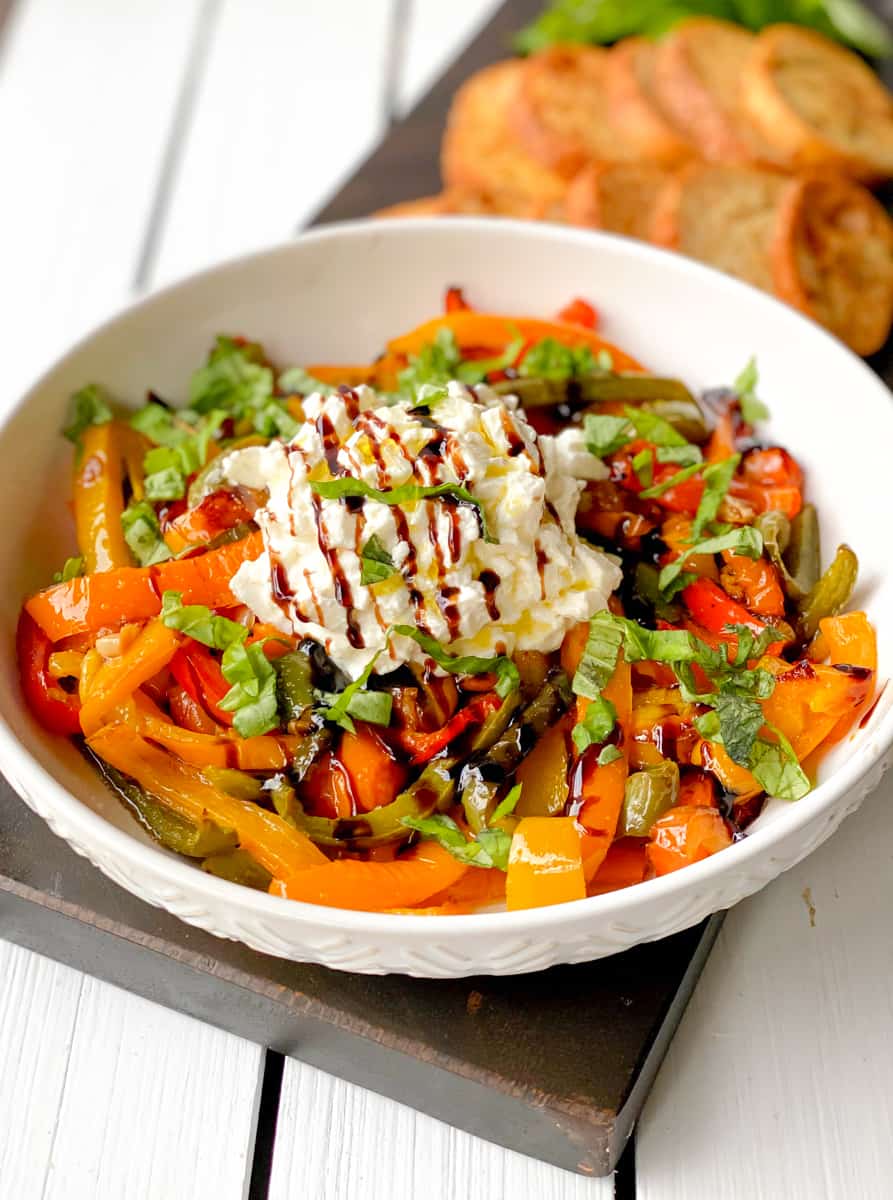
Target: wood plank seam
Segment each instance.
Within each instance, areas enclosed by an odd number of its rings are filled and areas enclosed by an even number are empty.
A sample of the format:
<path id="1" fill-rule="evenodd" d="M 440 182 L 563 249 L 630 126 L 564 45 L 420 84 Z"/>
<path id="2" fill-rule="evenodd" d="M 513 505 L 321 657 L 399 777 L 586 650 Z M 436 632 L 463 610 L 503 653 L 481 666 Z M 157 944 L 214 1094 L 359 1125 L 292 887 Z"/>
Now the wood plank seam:
<path id="1" fill-rule="evenodd" d="M 41 1189 L 41 1198 L 45 1197 L 47 1192 L 60 1124 L 60 1117 L 64 1105 L 70 1069 L 73 1057 L 69 1046 L 69 1052 L 66 1061 L 59 1093 L 57 1109 L 49 1149 L 46 1160 L 43 1181 Z M 85 979 L 82 975 L 78 982 L 78 990 L 72 1026 L 72 1031 L 76 1028 L 81 1009 L 84 993 Z"/>
<path id="2" fill-rule="evenodd" d="M 133 292 L 139 293 L 149 286 L 153 274 L 159 246 L 167 218 L 171 194 L 180 163 L 185 142 L 194 112 L 200 86 L 213 44 L 214 36 L 219 23 L 223 0 L 204 0 L 194 26 L 190 49 L 177 100 L 157 181 L 152 205 L 143 238 L 132 285 Z"/>

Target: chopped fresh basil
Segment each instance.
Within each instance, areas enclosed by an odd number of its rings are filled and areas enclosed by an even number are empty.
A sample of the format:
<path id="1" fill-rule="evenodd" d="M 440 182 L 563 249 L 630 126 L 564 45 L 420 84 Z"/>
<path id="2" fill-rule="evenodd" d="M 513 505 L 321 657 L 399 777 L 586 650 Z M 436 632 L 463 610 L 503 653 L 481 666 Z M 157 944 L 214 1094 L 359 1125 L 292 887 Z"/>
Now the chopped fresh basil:
<path id="1" fill-rule="evenodd" d="M 185 495 L 187 478 L 202 468 L 207 460 L 211 443 L 218 433 L 227 413 L 216 408 L 200 417 L 187 410 L 175 412 L 151 401 L 131 417 L 131 425 L 156 444 L 145 456 L 143 466 L 146 473 L 145 487 L 147 499 L 155 501 L 174 500 Z"/>
<path id="2" fill-rule="evenodd" d="M 726 550 L 732 550 L 737 554 L 757 559 L 762 552 L 762 538 L 758 530 L 752 526 L 742 526 L 734 529 L 724 534 L 706 539 L 691 546 L 690 550 L 662 568 L 659 578 L 659 587 L 665 594 L 683 570 L 685 560 L 692 554 L 714 554 Z"/>
<path id="3" fill-rule="evenodd" d="M 778 740 L 774 742 L 761 736 L 755 741 L 749 768 L 760 784 L 769 795 L 786 800 L 799 800 L 811 790 L 810 781 L 800 766 L 790 744 L 777 728 L 769 724 L 768 727 Z"/>
<path id="4" fill-rule="evenodd" d="M 572 682 L 573 694 L 592 700 L 597 699 L 613 674 L 624 639 L 624 621 L 607 612 L 600 612 L 591 619 L 587 641 Z"/>
<path id="5" fill-rule="evenodd" d="M 691 541 L 696 541 L 707 524 L 714 520 L 728 489 L 741 458 L 740 454 L 734 454 L 728 458 L 705 467 L 703 472 L 704 488 L 692 526 L 690 536 Z"/>
<path id="6" fill-rule="evenodd" d="M 518 782 L 512 787 L 500 803 L 496 807 L 490 820 L 490 824 L 495 824 L 500 820 L 512 814 L 522 794 L 523 783 Z"/>
<path id="7" fill-rule="evenodd" d="M 761 706 L 756 699 L 733 692 L 721 692 L 704 698 L 713 705 L 711 711 L 695 719 L 695 727 L 704 739 L 720 742 L 734 762 L 745 767 L 749 767 L 756 738 L 765 721 Z"/>
<path id="8" fill-rule="evenodd" d="M 394 625 L 388 632 L 410 638 L 415 641 L 438 666 L 452 674 L 467 674 L 471 675 L 495 672 L 497 676 L 496 691 L 498 695 L 504 698 L 520 686 L 520 678 L 517 668 L 510 658 L 503 656 L 490 658 L 475 656 L 453 656 L 433 638 L 414 627 L 406 625 Z"/>
<path id="9" fill-rule="evenodd" d="M 444 814 L 436 813 L 426 817 L 405 817 L 400 820 L 403 825 L 421 834 L 423 838 L 436 841 L 456 859 L 470 867 L 507 869 L 512 836 L 503 829 L 485 827 L 472 840 L 468 840 L 454 820 Z"/>
<path id="10" fill-rule="evenodd" d="M 68 582 L 73 579 L 80 576 L 84 573 L 84 558 L 80 556 L 67 558 L 61 570 L 53 574 L 53 583 L 59 583 Z"/>
<path id="11" fill-rule="evenodd" d="M 233 713 L 234 728 L 243 737 L 257 736 L 279 726 L 275 669 L 265 655 L 261 640 L 248 645 L 243 640 L 232 640 L 224 650 L 220 666 L 225 680 L 232 685 L 219 704 L 220 708 Z"/>
<path id="12" fill-rule="evenodd" d="M 293 366 L 284 370 L 278 377 L 278 389 L 285 394 L 297 394 L 304 396 L 313 394 L 330 395 L 336 392 L 337 388 L 314 377 L 301 366 Z"/>
<path id="13" fill-rule="evenodd" d="M 644 490 L 640 493 L 640 498 L 649 499 L 658 497 L 691 478 L 702 469 L 702 465 L 696 462 L 675 473 L 667 479 Z"/>
<path id="14" fill-rule="evenodd" d="M 518 335 L 506 348 L 502 354 L 489 359 L 469 360 L 461 362 L 458 367 L 456 377 L 463 383 L 470 386 L 483 382 L 486 376 L 494 372 L 503 371 L 514 364 L 524 345 L 524 338 Z"/>
<path id="15" fill-rule="evenodd" d="M 267 438 L 282 438 L 290 441 L 298 431 L 299 424 L 278 400 L 272 399 L 265 405 L 254 412 L 254 428 L 256 432 Z"/>
<path id="16" fill-rule="evenodd" d="M 613 365 L 609 357 L 607 364 L 598 362 L 588 346 L 569 346 L 553 338 L 547 337 L 536 343 L 528 350 L 518 367 L 519 374 L 525 377 L 538 378 L 562 382 L 573 378 L 610 371 Z"/>
<path id="17" fill-rule="evenodd" d="M 121 515 L 121 523 L 125 541 L 140 566 L 148 566 L 170 559 L 172 555 L 161 534 L 158 518 L 151 504 L 145 501 L 132 501 Z"/>
<path id="18" fill-rule="evenodd" d="M 396 569 L 392 558 L 376 534 L 372 534 L 361 550 L 361 585 L 371 585 L 382 581 L 394 574 Z"/>
<path id="19" fill-rule="evenodd" d="M 752 425 L 761 420 L 766 420 L 770 415 L 767 407 L 756 395 L 756 388 L 758 384 L 758 371 L 755 357 L 751 357 L 747 364 L 734 381 L 733 389 L 739 397 L 740 407 L 742 417 L 747 424 Z"/>
<path id="20" fill-rule="evenodd" d="M 398 383 L 400 390 L 414 396 L 423 384 L 444 384 L 457 377 L 457 371 L 462 358 L 452 330 L 444 325 L 436 333 L 434 341 L 423 346 L 418 355 L 410 356 L 408 365 L 398 374 Z"/>
<path id="21" fill-rule="evenodd" d="M 642 496 L 646 496 L 652 485 L 654 469 L 654 453 L 651 448 L 645 448 L 632 457 L 632 465 L 634 472 L 646 491 L 643 491 Z"/>
<path id="22" fill-rule="evenodd" d="M 244 642 L 248 635 L 248 629 L 241 624 L 215 614 L 210 608 L 202 605 L 183 605 L 181 593 L 169 590 L 163 593 L 162 599 L 161 620 L 168 627 L 176 630 L 212 649 L 224 650 L 234 643 Z"/>
<path id="23" fill-rule="evenodd" d="M 272 369 L 265 364 L 263 349 L 255 343 L 240 344 L 229 337 L 219 335 L 207 363 L 193 373 L 190 383 L 189 404 L 196 412 L 205 413 L 218 409 L 238 419 L 246 416 L 254 410 L 265 406 L 273 395 L 274 385 Z"/>
<path id="24" fill-rule="evenodd" d="M 600 458 L 604 458 L 620 449 L 632 440 L 629 422 L 625 417 L 589 413 L 584 415 L 583 424 L 583 433 L 585 445 L 591 453 Z"/>
<path id="25" fill-rule="evenodd" d="M 617 714 L 614 704 L 602 695 L 589 701 L 583 719 L 575 724 L 572 731 L 572 737 L 577 751 L 582 754 L 590 745 L 604 743 L 615 727 Z"/>
<path id="26" fill-rule="evenodd" d="M 699 447 L 691 443 L 680 446 L 657 446 L 656 455 L 658 463 L 671 463 L 686 466 L 703 462 L 703 456 Z"/>
<path id="27" fill-rule="evenodd" d="M 381 491 L 361 480 L 353 478 L 341 478 L 325 481 L 312 481 L 310 485 L 314 492 L 326 499 L 340 499 L 358 497 L 393 506 L 410 503 L 429 498 L 448 497 L 465 504 L 473 506 L 477 512 L 484 541 L 491 542 L 495 540 L 490 536 L 483 505 L 468 490 L 459 484 L 447 483 L 432 485 L 405 484 L 386 491 Z"/>
<path id="28" fill-rule="evenodd" d="M 596 760 L 598 766 L 605 766 L 623 757 L 622 751 L 616 746 L 612 744 L 608 744 L 603 746 Z"/>
<path id="29" fill-rule="evenodd" d="M 351 733 L 356 732 L 352 717 L 356 711 L 355 705 L 359 704 L 361 708 L 365 706 L 365 702 L 357 699 L 365 690 L 381 651 L 377 651 L 369 661 L 360 676 L 349 684 L 342 692 L 337 694 L 321 693 L 318 697 L 328 705 L 319 711 L 323 719 L 339 726 Z M 376 721 L 377 724 L 389 724 L 392 698 L 389 693 L 381 693 L 386 699 L 381 708 L 381 715 L 387 706 L 387 716 L 385 720 Z M 370 719 L 367 715 L 357 716 L 361 719 Z"/>
<path id="30" fill-rule="evenodd" d="M 627 405 L 624 410 L 625 416 L 636 432 L 637 436 L 652 443 L 656 446 L 684 446 L 688 444 L 686 439 L 664 418 L 643 408 L 638 408 Z"/>
<path id="31" fill-rule="evenodd" d="M 173 465 L 156 471 L 146 476 L 144 483 L 145 494 L 147 499 L 154 502 L 167 501 L 180 499 L 185 495 L 186 483 L 184 474 Z"/>
<path id="32" fill-rule="evenodd" d="M 99 384 L 89 384 L 72 395 L 69 408 L 68 422 L 63 431 L 64 436 L 80 449 L 82 435 L 88 427 L 112 420 L 113 415 L 108 396 L 104 389 Z"/>

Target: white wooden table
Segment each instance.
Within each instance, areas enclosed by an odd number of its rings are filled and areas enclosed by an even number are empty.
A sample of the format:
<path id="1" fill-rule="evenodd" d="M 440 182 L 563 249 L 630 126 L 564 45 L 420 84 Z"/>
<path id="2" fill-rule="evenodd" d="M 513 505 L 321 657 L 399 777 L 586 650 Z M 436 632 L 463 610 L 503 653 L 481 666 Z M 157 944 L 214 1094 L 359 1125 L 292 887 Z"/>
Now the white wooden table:
<path id="1" fill-rule="evenodd" d="M 3 330 L 1 403 L 8 404 L 56 351 L 125 299 L 213 260 L 290 235 L 333 189 L 397 114 L 414 100 L 497 4 L 492 0 L 16 0 L 0 32 L 0 326 Z M 121 1200 L 234 1200 L 242 1196 L 320 1200 L 502 1200 L 609 1200 L 615 1181 L 579 1178 L 507 1152 L 296 1062 L 285 1063 L 279 1108 L 265 1102 L 258 1130 L 264 1050 L 0 941 L 0 1197 Z M 617 1195 L 648 1200 L 870 1200 L 893 1195 L 893 782 L 889 782 L 818 854 L 730 914 L 640 1123 L 633 1171 L 617 1181 Z"/>

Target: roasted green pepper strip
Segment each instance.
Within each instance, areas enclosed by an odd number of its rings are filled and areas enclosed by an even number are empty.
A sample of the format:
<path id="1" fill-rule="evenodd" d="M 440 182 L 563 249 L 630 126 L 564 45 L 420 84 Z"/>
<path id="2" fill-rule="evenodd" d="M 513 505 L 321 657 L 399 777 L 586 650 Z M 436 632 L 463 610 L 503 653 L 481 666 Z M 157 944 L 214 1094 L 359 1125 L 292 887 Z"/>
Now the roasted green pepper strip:
<path id="1" fill-rule="evenodd" d="M 829 567 L 802 602 L 797 623 L 797 632 L 802 640 L 809 641 L 816 634 L 821 619 L 835 615 L 841 611 L 849 599 L 855 586 L 858 573 L 858 559 L 853 550 L 846 545 L 841 545 Z"/>
<path id="2" fill-rule="evenodd" d="M 536 742 L 565 710 L 570 702 L 570 690 L 567 678 L 560 670 L 551 674 L 537 697 L 522 710 L 517 720 L 509 724 L 486 751 L 482 750 L 464 766 L 460 778 L 462 805 L 471 829 L 476 833 L 485 827 L 496 806 L 498 792 Z"/>
<path id="3" fill-rule="evenodd" d="M 261 780 L 254 776 L 238 769 L 209 766 L 205 766 L 200 769 L 202 774 L 211 785 L 233 797 L 242 800 L 256 802 L 261 798 L 263 791 L 263 784 Z"/>
<path id="4" fill-rule="evenodd" d="M 816 586 L 821 576 L 821 547 L 819 523 L 815 506 L 806 503 L 791 522 L 789 543 L 784 553 L 784 561 L 790 574 L 796 581 L 804 596 Z"/>
<path id="5" fill-rule="evenodd" d="M 217 854 L 204 859 L 201 865 L 203 870 L 219 878 L 262 891 L 268 890 L 273 876 L 247 852 L 241 849 L 236 849 L 225 853 Z"/>
<path id="6" fill-rule="evenodd" d="M 501 394 L 517 395 L 524 408 L 541 407 L 553 407 L 563 404 L 579 407 L 611 400 L 623 400 L 631 403 L 649 401 L 680 401 L 693 406 L 696 412 L 700 411 L 691 393 L 681 381 L 635 372 L 602 375 L 594 374 L 567 380 L 556 380 L 537 378 L 524 378 L 502 381 L 494 385 L 494 390 Z"/>
<path id="7" fill-rule="evenodd" d="M 109 785 L 149 833 L 165 848 L 189 857 L 203 858 L 233 849 L 238 844 L 234 830 L 224 829 L 210 820 L 195 824 L 174 813 L 160 801 L 156 800 L 132 780 L 97 757 L 91 755 Z"/>
<path id="8" fill-rule="evenodd" d="M 661 763 L 633 773 L 627 779 L 623 806 L 617 836 L 647 837 L 654 823 L 667 811 L 677 803 L 680 789 L 680 772 L 677 763 L 667 760 Z"/>
<path id="9" fill-rule="evenodd" d="M 275 663 L 277 682 L 276 690 L 279 714 L 285 723 L 300 720 L 313 703 L 312 665 L 308 656 L 299 649 L 281 656 Z"/>

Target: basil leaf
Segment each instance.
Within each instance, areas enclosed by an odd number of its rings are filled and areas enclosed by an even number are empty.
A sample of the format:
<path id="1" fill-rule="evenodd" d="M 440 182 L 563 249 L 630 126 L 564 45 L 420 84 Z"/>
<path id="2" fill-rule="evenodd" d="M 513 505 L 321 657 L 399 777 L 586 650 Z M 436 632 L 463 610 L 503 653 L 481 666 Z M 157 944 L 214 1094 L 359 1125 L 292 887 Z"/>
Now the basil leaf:
<path id="1" fill-rule="evenodd" d="M 350 698 L 347 708 L 347 712 L 350 717 L 370 723 L 382 726 L 388 726 L 391 719 L 393 700 L 391 693 L 383 691 L 360 690 Z"/>
<path id="2" fill-rule="evenodd" d="M 749 768 L 760 784 L 769 795 L 783 800 L 799 800 L 811 790 L 811 784 L 798 762 L 790 744 L 773 725 L 767 725 L 779 740 L 776 744 L 760 736 L 755 743 Z"/>
<path id="3" fill-rule="evenodd" d="M 264 653 L 262 641 L 246 645 L 244 640 L 231 640 L 224 650 L 221 661 L 222 675 L 232 686 L 219 703 L 220 708 L 233 713 L 234 728 L 244 738 L 256 736 L 278 727 L 279 722 L 276 688 L 276 672 Z M 215 621 L 225 621 L 225 618 L 215 617 Z M 231 626 L 237 623 L 227 622 Z"/>
<path id="4" fill-rule="evenodd" d="M 702 463 L 693 463 L 677 472 L 662 482 L 644 490 L 640 494 L 640 498 L 647 499 L 659 497 L 669 490 L 686 481 L 699 472 L 702 468 Z"/>
<path id="5" fill-rule="evenodd" d="M 54 583 L 67 582 L 84 574 L 84 558 L 80 556 L 67 558 L 64 563 L 61 571 L 54 573 L 53 578 Z"/>
<path id="6" fill-rule="evenodd" d="M 476 834 L 476 842 L 481 848 L 482 853 L 472 865 L 484 866 L 484 858 L 489 859 L 490 866 L 503 871 L 507 871 L 512 839 L 512 835 L 502 828 L 485 827 Z"/>
<path id="7" fill-rule="evenodd" d="M 696 541 L 707 524 L 713 521 L 726 494 L 741 458 L 741 454 L 735 454 L 726 459 L 706 466 L 703 471 L 704 489 L 691 529 L 690 540 Z"/>
<path id="8" fill-rule="evenodd" d="M 491 542 L 485 512 L 480 502 L 463 486 L 451 483 L 432 485 L 405 484 L 386 491 L 381 491 L 361 480 L 352 478 L 340 478 L 324 481 L 312 481 L 310 485 L 313 491 L 324 498 L 339 499 L 358 497 L 393 506 L 405 504 L 429 498 L 449 497 L 461 503 L 472 505 L 476 509 L 484 541 Z"/>
<path id="9" fill-rule="evenodd" d="M 511 814 L 514 810 L 522 794 L 523 783 L 516 783 L 497 806 L 490 820 L 491 825 Z"/>
<path id="10" fill-rule="evenodd" d="M 180 499 L 185 495 L 186 486 L 185 475 L 175 467 L 172 466 L 145 476 L 144 489 L 146 498 L 151 501 L 166 501 Z"/>
<path id="11" fill-rule="evenodd" d="M 238 419 L 247 415 L 251 410 L 263 407 L 273 395 L 273 371 L 263 363 L 263 351 L 257 343 L 239 344 L 232 339 L 221 335 L 217 339 L 206 365 L 196 370 L 190 380 L 189 405 L 200 414 L 216 409 L 222 410 Z"/>
<path id="12" fill-rule="evenodd" d="M 125 541 L 140 566 L 148 566 L 170 559 L 172 554 L 162 537 L 157 516 L 151 504 L 145 501 L 131 501 L 120 517 Z"/>
<path id="13" fill-rule="evenodd" d="M 681 573 L 685 562 L 689 554 L 714 554 L 726 550 L 732 550 L 736 553 L 757 559 L 762 552 L 762 538 L 758 530 L 752 526 L 742 526 L 722 535 L 706 539 L 692 545 L 688 554 L 682 555 L 662 568 L 659 578 L 659 586 L 662 592 L 666 593 L 668 589 Z"/>
<path id="14" fill-rule="evenodd" d="M 382 651 L 378 651 L 371 658 L 358 678 L 348 684 L 342 692 L 337 694 L 324 694 L 320 697 L 328 701 L 328 706 L 321 709 L 320 714 L 323 719 L 340 726 L 351 733 L 355 733 L 355 727 L 349 711 L 356 696 L 363 691 L 372 674 L 375 665 Z"/>
<path id="15" fill-rule="evenodd" d="M 652 443 L 657 446 L 684 446 L 688 444 L 686 439 L 666 420 L 658 415 L 643 408 L 637 408 L 630 406 L 625 406 L 624 411 L 626 418 L 633 427 L 639 437 Z"/>
<path id="16" fill-rule="evenodd" d="M 620 449 L 632 440 L 629 423 L 625 417 L 597 414 L 585 414 L 583 422 L 583 432 L 585 445 L 590 452 L 600 458 L 604 458 Z"/>
<path id="17" fill-rule="evenodd" d="M 758 733 L 766 721 L 761 707 L 755 699 L 733 693 L 720 692 L 715 698 L 714 707 L 718 718 L 720 735 L 725 749 L 734 762 L 745 767 L 750 766 L 754 746 Z"/>
<path id="18" fill-rule="evenodd" d="M 609 612 L 601 612 L 592 617 L 586 644 L 572 682 L 573 694 L 592 700 L 599 698 L 602 690 L 607 685 L 615 670 L 620 650 L 624 642 L 625 624 L 622 618 L 615 619 Z"/>
<path id="19" fill-rule="evenodd" d="M 622 752 L 614 744 L 606 744 L 601 750 L 596 760 L 598 766 L 605 766 L 623 757 Z"/>
<path id="20" fill-rule="evenodd" d="M 609 358 L 607 367 L 597 362 L 588 346 L 571 347 L 560 342 L 556 339 L 548 337 L 536 343 L 528 350 L 518 367 L 518 371 L 521 376 L 545 379 L 563 382 L 570 379 L 593 374 L 598 370 L 602 373 L 611 370 L 613 365 Z"/>
<path id="21" fill-rule="evenodd" d="M 672 463 L 682 465 L 689 465 L 703 462 L 703 456 L 699 447 L 693 444 L 688 444 L 680 446 L 657 446 L 656 455 L 658 463 Z"/>
<path id="22" fill-rule="evenodd" d="M 616 709 L 612 702 L 600 694 L 589 702 L 582 721 L 577 722 L 572 731 L 572 737 L 577 751 L 582 754 L 590 745 L 604 742 L 612 732 L 616 723 Z"/>
<path id="23" fill-rule="evenodd" d="M 436 841 L 454 857 L 459 861 L 471 866 L 490 868 L 497 864 L 480 837 L 485 833 L 501 834 L 503 838 L 491 839 L 491 847 L 499 854 L 501 849 L 500 842 L 506 838 L 510 846 L 511 837 L 500 830 L 482 830 L 474 840 L 469 841 L 451 818 L 443 814 L 436 813 L 426 817 L 405 817 L 400 820 L 403 825 L 418 832 L 425 838 Z M 501 869 L 506 870 L 508 855 L 506 850 L 505 855 L 505 865 Z"/>
<path id="24" fill-rule="evenodd" d="M 504 698 L 520 686 L 520 678 L 516 665 L 507 657 L 453 656 L 433 638 L 412 626 L 404 625 L 394 625 L 388 632 L 413 639 L 437 665 L 452 674 L 479 674 L 494 672 L 498 675 L 495 689 L 498 695 Z"/>
<path id="25" fill-rule="evenodd" d="M 254 412 L 254 428 L 256 432 L 265 437 L 270 438 L 278 437 L 290 441 L 298 432 L 299 424 L 278 400 L 272 400 Z"/>
<path id="26" fill-rule="evenodd" d="M 114 419 L 108 396 L 104 389 L 99 384 L 89 384 L 73 394 L 70 400 L 68 422 L 63 431 L 63 435 L 80 449 L 82 436 L 86 429 L 92 425 L 101 424 Z"/>
<path id="27" fill-rule="evenodd" d="M 501 355 L 488 359 L 463 361 L 457 368 L 456 376 L 460 381 L 468 386 L 472 386 L 483 381 L 492 372 L 503 371 L 514 364 L 517 357 L 523 348 L 525 339 L 519 335 L 510 343 Z"/>
<path id="28" fill-rule="evenodd" d="M 210 648 L 223 650 L 236 643 L 244 642 L 249 633 L 245 626 L 216 614 L 204 605 L 183 606 L 181 593 L 169 590 L 163 593 L 161 615 L 163 624 L 184 634 Z"/>
<path id="29" fill-rule="evenodd" d="M 740 407 L 742 417 L 747 424 L 752 425 L 769 417 L 769 411 L 766 405 L 757 397 L 755 389 L 758 383 L 758 371 L 755 357 L 751 357 L 747 364 L 734 381 L 733 389 L 739 397 Z"/>
<path id="30" fill-rule="evenodd" d="M 361 550 L 361 584 L 369 585 L 383 581 L 395 573 L 395 566 L 392 558 L 376 534 L 372 534 Z"/>
<path id="31" fill-rule="evenodd" d="M 319 394 L 325 396 L 335 394 L 338 389 L 314 377 L 302 367 L 294 366 L 284 370 L 278 377 L 278 389 L 285 394 L 298 394 L 304 397 L 313 394 Z"/>
<path id="32" fill-rule="evenodd" d="M 652 485 L 654 466 L 654 453 L 651 448 L 645 448 L 637 453 L 632 460 L 632 467 L 638 478 L 646 490 L 641 493 L 643 497 L 648 495 Z"/>
<path id="33" fill-rule="evenodd" d="M 461 359 L 461 355 L 452 330 L 443 325 L 437 332 L 433 342 L 423 346 L 418 355 L 410 356 L 408 364 L 398 375 L 398 383 L 400 390 L 414 395 L 423 384 L 445 384 L 455 377 Z"/>

